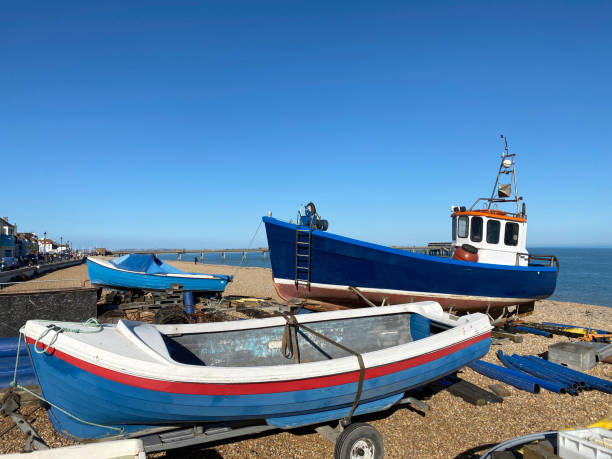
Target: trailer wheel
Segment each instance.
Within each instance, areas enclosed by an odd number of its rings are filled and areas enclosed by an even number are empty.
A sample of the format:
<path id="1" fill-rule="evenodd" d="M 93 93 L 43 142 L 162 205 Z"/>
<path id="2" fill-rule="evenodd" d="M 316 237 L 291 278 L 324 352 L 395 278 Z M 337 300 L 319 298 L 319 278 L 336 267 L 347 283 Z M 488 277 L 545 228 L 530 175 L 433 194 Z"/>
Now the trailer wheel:
<path id="1" fill-rule="evenodd" d="M 382 435 L 373 427 L 366 423 L 353 423 L 345 428 L 336 441 L 334 455 L 334 459 L 382 459 L 384 454 Z"/>

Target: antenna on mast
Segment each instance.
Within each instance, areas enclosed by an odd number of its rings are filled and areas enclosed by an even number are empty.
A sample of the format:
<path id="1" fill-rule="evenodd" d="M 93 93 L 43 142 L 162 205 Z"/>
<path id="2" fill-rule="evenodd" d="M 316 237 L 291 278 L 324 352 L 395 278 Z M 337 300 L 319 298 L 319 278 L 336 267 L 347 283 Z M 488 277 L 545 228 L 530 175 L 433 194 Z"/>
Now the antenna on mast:
<path id="1" fill-rule="evenodd" d="M 505 145 L 505 155 L 507 155 L 509 154 L 509 150 L 508 146 L 507 137 L 506 137 L 502 134 L 500 134 L 500 138 L 504 139 Z M 503 154 L 502 156 L 504 156 Z"/>

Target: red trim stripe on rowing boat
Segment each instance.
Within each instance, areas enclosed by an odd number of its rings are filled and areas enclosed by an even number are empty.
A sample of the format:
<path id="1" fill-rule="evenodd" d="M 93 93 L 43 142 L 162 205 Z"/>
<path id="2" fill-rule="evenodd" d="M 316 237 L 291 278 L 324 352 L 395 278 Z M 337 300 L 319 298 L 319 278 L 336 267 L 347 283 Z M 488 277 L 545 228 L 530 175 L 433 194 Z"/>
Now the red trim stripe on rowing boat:
<path id="1" fill-rule="evenodd" d="M 221 383 L 195 383 L 159 380 L 130 375 L 105 368 L 77 358 L 51 347 L 47 352 L 82 370 L 112 381 L 144 389 L 163 392 L 199 395 L 238 395 L 261 394 L 307 390 L 357 382 L 359 378 L 359 371 L 355 371 L 326 376 L 304 379 L 274 382 L 237 383 L 233 384 Z M 491 331 L 464 341 L 430 353 L 385 365 L 366 369 L 365 379 L 370 379 L 398 372 L 424 364 L 448 355 L 491 337 Z M 35 340 L 26 336 L 27 343 L 34 345 Z M 38 347 L 42 349 L 45 345 L 39 342 Z"/>

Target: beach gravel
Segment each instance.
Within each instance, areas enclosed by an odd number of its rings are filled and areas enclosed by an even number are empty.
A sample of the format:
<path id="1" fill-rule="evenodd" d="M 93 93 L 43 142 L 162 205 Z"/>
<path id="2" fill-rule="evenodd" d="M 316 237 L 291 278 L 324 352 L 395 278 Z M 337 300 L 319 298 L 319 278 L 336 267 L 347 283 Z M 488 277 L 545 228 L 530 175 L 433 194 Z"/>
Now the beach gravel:
<path id="1" fill-rule="evenodd" d="M 380 431 L 384 440 L 385 458 L 435 458 L 476 457 L 475 453 L 483 451 L 490 445 L 521 435 L 542 431 L 584 427 L 612 415 L 612 396 L 598 391 L 583 392 L 578 396 L 562 395 L 544 391 L 536 395 L 510 388 L 511 394 L 500 404 L 474 406 L 444 391 L 435 393 L 426 401 L 431 408 L 424 414 L 406 406 L 395 408 L 383 413 L 364 416 L 356 419 L 371 424 Z M 288 432 L 276 432 L 194 450 L 183 450 L 167 453 L 165 457 L 198 458 L 234 458 L 257 457 L 292 458 L 333 457 L 333 445 L 308 427 Z M 173 262 L 175 266 L 189 271 L 234 274 L 236 280 L 229 285 L 226 294 L 260 297 L 279 300 L 272 284 L 271 270 L 267 269 Z M 595 306 L 546 300 L 537 303 L 534 314 L 527 320 L 536 322 L 547 321 L 583 325 L 588 325 L 592 315 L 592 327 L 607 329 L 612 328 L 612 307 Z M 556 336 L 550 339 L 533 335 L 524 335 L 522 344 L 506 341 L 500 345 L 493 345 L 484 360 L 499 364 L 495 354 L 499 348 L 506 354 L 538 354 L 546 351 L 549 345 L 556 342 L 571 341 L 568 337 Z M 0 453 L 17 452 L 22 449 L 25 438 L 16 428 L 5 432 L 11 423 L 5 419 L 0 423 Z M 44 412 L 40 409 L 34 413 L 36 420 L 35 424 L 43 438 L 53 446 L 71 444 L 53 430 Z M 467 368 L 460 373 L 461 378 L 485 388 L 496 382 Z M 587 373 L 612 381 L 612 364 L 601 363 Z M 73 267 L 68 275 L 72 277 L 86 275 L 86 266 Z M 36 406 L 25 406 L 22 411 L 29 414 Z M 61 271 L 48 275 L 61 278 Z"/>

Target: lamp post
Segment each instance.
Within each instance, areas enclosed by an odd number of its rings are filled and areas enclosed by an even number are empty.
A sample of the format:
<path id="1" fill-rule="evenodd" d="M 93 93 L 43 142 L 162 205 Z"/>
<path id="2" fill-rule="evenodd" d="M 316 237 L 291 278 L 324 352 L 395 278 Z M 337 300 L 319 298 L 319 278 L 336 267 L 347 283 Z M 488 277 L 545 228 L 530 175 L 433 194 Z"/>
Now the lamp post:
<path id="1" fill-rule="evenodd" d="M 47 252 L 46 248 L 47 240 L 47 235 L 46 231 L 44 232 L 43 247 L 44 259 L 46 263 L 46 256 Z"/>

